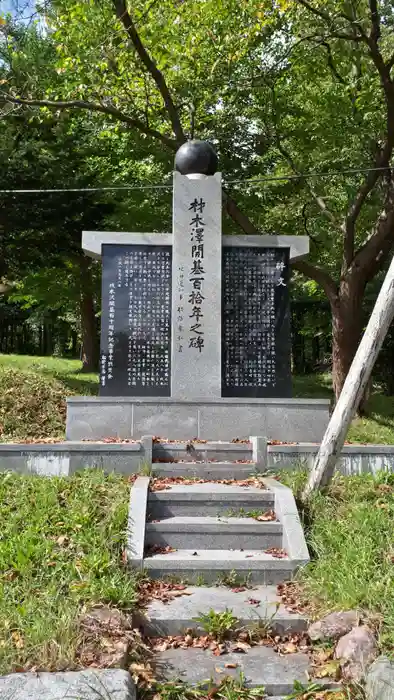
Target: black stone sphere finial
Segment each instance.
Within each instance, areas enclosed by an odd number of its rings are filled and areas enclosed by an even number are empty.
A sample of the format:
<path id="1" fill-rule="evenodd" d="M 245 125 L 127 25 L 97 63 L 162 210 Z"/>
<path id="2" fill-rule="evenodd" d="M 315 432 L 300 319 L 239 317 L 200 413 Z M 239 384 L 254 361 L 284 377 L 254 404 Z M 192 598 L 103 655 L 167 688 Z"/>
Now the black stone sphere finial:
<path id="1" fill-rule="evenodd" d="M 212 146 L 208 142 L 199 140 L 190 140 L 182 145 L 178 150 L 175 157 L 175 169 L 184 175 L 195 174 L 214 175 L 217 170 L 218 164 L 218 157 Z"/>

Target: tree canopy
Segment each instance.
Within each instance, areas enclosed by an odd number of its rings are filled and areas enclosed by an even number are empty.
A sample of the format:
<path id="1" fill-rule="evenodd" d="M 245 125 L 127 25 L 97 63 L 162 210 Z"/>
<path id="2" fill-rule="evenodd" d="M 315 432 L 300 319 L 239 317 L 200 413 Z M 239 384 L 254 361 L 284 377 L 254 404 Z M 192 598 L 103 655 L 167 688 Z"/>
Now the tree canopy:
<path id="1" fill-rule="evenodd" d="M 304 276 L 300 284 L 307 294 L 328 296 L 333 317 L 334 385 L 339 393 L 362 329 L 362 302 L 367 286 L 385 266 L 394 243 L 394 190 L 391 165 L 394 142 L 394 11 L 390 0 L 293 0 L 237 2 L 233 0 L 139 0 L 132 4 L 126 0 L 54 0 L 45 7 L 46 32 L 42 35 L 33 27 L 26 31 L 6 19 L 2 26 L 3 76 L 0 80 L 0 107 L 6 121 L 21 114 L 40 121 L 54 120 L 61 123 L 66 112 L 79 151 L 80 126 L 88 124 L 94 143 L 103 139 L 108 150 L 100 169 L 94 154 L 83 167 L 84 178 L 104 182 L 162 181 L 170 169 L 174 150 L 190 137 L 209 139 L 217 147 L 224 176 L 228 232 L 240 226 L 246 232 L 309 234 L 313 245 L 310 258 L 294 265 Z M 140 212 L 141 227 L 157 230 L 160 211 L 169 211 L 161 196 L 146 198 L 142 209 L 137 192 L 109 218 L 115 224 L 127 210 Z"/>

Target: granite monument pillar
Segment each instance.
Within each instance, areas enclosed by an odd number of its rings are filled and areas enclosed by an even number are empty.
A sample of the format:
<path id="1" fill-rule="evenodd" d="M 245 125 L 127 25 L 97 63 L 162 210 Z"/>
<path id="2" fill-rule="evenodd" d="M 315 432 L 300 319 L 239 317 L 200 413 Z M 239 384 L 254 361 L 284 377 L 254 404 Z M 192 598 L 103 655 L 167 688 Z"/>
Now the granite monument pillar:
<path id="1" fill-rule="evenodd" d="M 328 401 L 291 399 L 289 282 L 291 262 L 307 255 L 310 241 L 304 236 L 247 235 L 221 236 L 222 202 L 221 175 L 217 171 L 217 157 L 209 143 L 194 141 L 183 145 L 177 153 L 173 178 L 173 234 L 110 232 L 83 232 L 82 247 L 88 255 L 103 259 L 100 373 L 100 397 L 71 397 L 68 401 L 67 434 L 69 439 L 140 436 L 148 433 L 175 438 L 228 439 L 256 434 L 279 440 L 320 440 L 328 419 Z"/>

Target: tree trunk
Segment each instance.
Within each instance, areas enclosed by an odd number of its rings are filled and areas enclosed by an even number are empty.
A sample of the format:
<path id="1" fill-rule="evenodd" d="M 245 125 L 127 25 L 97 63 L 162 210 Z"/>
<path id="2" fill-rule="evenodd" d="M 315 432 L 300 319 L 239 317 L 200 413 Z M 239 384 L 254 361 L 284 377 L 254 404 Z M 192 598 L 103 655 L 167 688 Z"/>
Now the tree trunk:
<path id="1" fill-rule="evenodd" d="M 93 284 L 91 266 L 90 261 L 85 256 L 80 258 L 80 313 L 81 321 L 82 351 L 81 355 L 82 361 L 82 372 L 96 372 L 98 369 L 98 362 L 99 354 L 97 334 L 97 327 L 95 313 L 95 306 L 93 294 Z"/>
<path id="2" fill-rule="evenodd" d="M 353 280 L 342 280 L 337 298 L 331 303 L 332 317 L 332 378 L 335 401 L 337 402 L 361 339 L 363 327 L 363 315 L 362 304 L 364 288 Z M 368 386 L 357 411 L 361 414 L 365 411 L 365 407 L 369 394 Z"/>
<path id="3" fill-rule="evenodd" d="M 302 500 L 306 500 L 314 490 L 326 486 L 332 478 L 336 465 L 340 458 L 347 432 L 372 373 L 373 368 L 394 316 L 394 258 L 393 258 L 375 304 L 374 308 L 344 384 L 343 390 L 331 417 L 317 455 L 306 486 L 302 495 Z"/>

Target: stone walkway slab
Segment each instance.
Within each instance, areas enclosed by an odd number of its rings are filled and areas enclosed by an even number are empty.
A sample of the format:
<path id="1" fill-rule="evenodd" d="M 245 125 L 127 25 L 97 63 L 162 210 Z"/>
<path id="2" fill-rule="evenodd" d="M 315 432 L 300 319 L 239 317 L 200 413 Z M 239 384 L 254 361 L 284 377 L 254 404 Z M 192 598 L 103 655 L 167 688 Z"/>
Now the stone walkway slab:
<path id="1" fill-rule="evenodd" d="M 129 673 L 123 670 L 115 669 L 100 670 L 96 669 L 77 672 L 51 673 L 17 673 L 0 677 L 0 700 L 136 700 L 137 696 L 135 686 Z"/>
<path id="2" fill-rule="evenodd" d="M 140 624 L 148 635 L 165 636 L 182 634 L 186 629 L 191 628 L 197 633 L 204 633 L 203 628 L 196 620 L 200 615 L 212 609 L 216 612 L 221 612 L 229 609 L 238 620 L 237 628 L 250 627 L 267 623 L 278 634 L 304 631 L 307 626 L 307 620 L 303 616 L 289 612 L 281 602 L 276 593 L 276 588 L 272 586 L 258 586 L 238 592 L 222 586 L 217 588 L 201 587 L 190 587 L 185 591 L 186 595 L 176 597 L 167 604 L 155 599 L 150 603 L 146 610 L 141 613 Z"/>
<path id="3" fill-rule="evenodd" d="M 307 685 L 308 681 L 309 657 L 301 652 L 280 657 L 269 647 L 253 647 L 245 654 L 230 653 L 217 658 L 211 652 L 198 649 L 171 649 L 158 654 L 156 660 L 157 670 L 164 678 L 171 680 L 178 678 L 190 684 L 202 683 L 211 679 L 215 682 L 220 682 L 227 674 L 238 678 L 241 671 L 244 675 L 246 684 L 251 687 L 264 686 L 266 694 L 270 696 L 277 696 L 290 694 L 293 690 L 295 680 Z M 235 669 L 227 669 L 225 664 L 238 664 Z"/>

